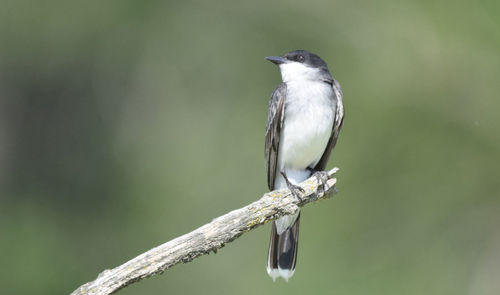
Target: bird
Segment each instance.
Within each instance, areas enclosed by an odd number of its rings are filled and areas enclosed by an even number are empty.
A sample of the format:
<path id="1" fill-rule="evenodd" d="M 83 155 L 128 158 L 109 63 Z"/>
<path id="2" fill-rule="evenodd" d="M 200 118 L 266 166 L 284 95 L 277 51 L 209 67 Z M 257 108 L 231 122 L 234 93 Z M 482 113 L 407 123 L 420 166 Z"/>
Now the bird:
<path id="1" fill-rule="evenodd" d="M 270 97 L 269 104 L 265 138 L 265 157 L 267 176 L 267 182 L 269 190 L 275 190 L 288 187 L 294 195 L 298 196 L 302 189 L 296 185 L 313 175 L 325 181 L 326 172 L 324 171 L 332 151 L 336 144 L 344 119 L 343 94 L 340 85 L 331 75 L 327 65 L 318 55 L 304 50 L 296 50 L 287 53 L 282 56 L 269 56 L 265 58 L 278 66 L 282 77 L 282 82 L 275 89 Z M 273 221 L 267 259 L 267 272 L 274 282 L 280 276 L 287 282 L 294 275 L 296 263 L 299 233 L 300 211 L 294 214 L 281 217 Z"/>

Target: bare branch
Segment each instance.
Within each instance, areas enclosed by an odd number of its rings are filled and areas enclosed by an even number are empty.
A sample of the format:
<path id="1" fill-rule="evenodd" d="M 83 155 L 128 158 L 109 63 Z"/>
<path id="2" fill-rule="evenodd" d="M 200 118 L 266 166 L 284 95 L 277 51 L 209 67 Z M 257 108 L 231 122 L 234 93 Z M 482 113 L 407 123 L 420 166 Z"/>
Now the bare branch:
<path id="1" fill-rule="evenodd" d="M 333 176 L 339 168 L 335 168 L 328 172 L 329 177 L 324 192 L 317 177 L 312 177 L 298 185 L 304 189 L 304 193 L 298 198 L 294 197 L 288 189 L 277 190 L 267 193 L 260 199 L 242 208 L 230 212 L 217 218 L 195 230 L 152 249 L 113 269 L 103 271 L 96 279 L 83 285 L 73 292 L 72 295 L 83 294 L 110 294 L 130 284 L 156 274 L 160 274 L 181 262 L 186 263 L 202 255 L 216 251 L 243 234 L 259 226 L 282 216 L 295 213 L 298 208 L 308 203 L 327 198 L 329 193 L 333 191 L 336 180 Z"/>

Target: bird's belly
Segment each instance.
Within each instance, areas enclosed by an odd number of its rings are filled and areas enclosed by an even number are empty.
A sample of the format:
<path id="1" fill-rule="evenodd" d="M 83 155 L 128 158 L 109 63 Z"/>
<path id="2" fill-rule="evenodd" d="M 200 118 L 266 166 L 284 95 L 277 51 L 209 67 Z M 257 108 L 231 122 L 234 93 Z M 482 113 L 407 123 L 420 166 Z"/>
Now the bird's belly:
<path id="1" fill-rule="evenodd" d="M 281 168 L 297 170 L 302 170 L 316 165 L 319 161 L 324 152 L 330 137 L 332 130 L 333 122 L 333 118 L 331 109 L 317 108 L 313 108 L 307 109 L 302 109 L 301 111 L 285 115 L 285 121 L 281 134 L 279 155 L 281 156 L 280 163 Z"/>

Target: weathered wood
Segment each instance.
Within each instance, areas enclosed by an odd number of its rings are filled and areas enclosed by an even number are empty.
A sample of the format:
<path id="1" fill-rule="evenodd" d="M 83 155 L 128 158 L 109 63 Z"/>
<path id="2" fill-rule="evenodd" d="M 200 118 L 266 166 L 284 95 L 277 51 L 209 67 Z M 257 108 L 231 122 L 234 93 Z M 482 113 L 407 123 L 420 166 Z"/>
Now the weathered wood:
<path id="1" fill-rule="evenodd" d="M 226 244 L 232 241 L 251 229 L 282 216 L 295 213 L 298 208 L 308 203 L 327 198 L 329 193 L 333 191 L 336 180 L 333 176 L 339 168 L 335 168 L 328 172 L 329 178 L 326 183 L 325 192 L 320 186 L 316 177 L 312 177 L 298 185 L 305 190 L 298 199 L 287 189 L 278 190 L 267 193 L 260 199 L 242 208 L 230 212 L 213 220 L 197 229 L 154 248 L 113 269 L 103 271 L 96 279 L 81 286 L 71 294 L 111 294 L 130 284 L 156 274 L 160 274 L 179 263 L 187 263 L 200 256 L 211 252 L 215 252 Z"/>

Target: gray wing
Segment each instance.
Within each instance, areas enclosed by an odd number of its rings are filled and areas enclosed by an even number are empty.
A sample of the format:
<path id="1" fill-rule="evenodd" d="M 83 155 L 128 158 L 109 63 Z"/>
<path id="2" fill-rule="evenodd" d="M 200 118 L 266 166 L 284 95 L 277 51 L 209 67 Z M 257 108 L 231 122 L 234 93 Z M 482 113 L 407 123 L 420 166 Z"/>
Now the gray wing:
<path id="1" fill-rule="evenodd" d="M 336 110 L 333 127 L 332 133 L 326 148 L 320 160 L 314 168 L 314 170 L 319 171 L 323 171 L 327 165 L 329 157 L 332 151 L 335 146 L 341 129 L 343 124 L 344 115 L 343 96 L 341 88 L 339 83 L 334 79 L 332 83 L 333 91 L 335 96 Z"/>
<path id="2" fill-rule="evenodd" d="M 284 107 L 286 95 L 286 83 L 281 83 L 274 91 L 270 98 L 268 116 L 266 127 L 265 142 L 265 154 L 268 188 L 272 191 L 274 188 L 275 176 L 277 164 L 281 130 L 283 121 Z"/>

